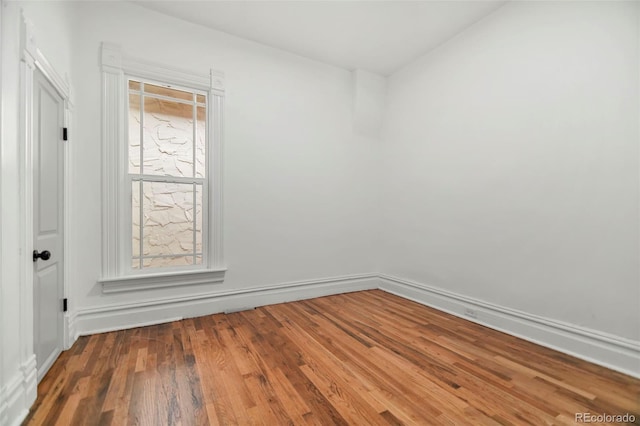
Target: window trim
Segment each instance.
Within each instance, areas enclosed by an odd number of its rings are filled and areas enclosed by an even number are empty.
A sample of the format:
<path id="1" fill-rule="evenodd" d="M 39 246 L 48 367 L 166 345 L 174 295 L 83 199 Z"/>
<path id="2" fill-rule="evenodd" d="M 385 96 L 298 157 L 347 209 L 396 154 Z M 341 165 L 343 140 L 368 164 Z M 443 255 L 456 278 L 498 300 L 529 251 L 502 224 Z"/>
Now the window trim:
<path id="1" fill-rule="evenodd" d="M 119 45 L 108 43 L 102 43 L 102 153 L 103 178 L 102 193 L 102 275 L 99 280 L 105 293 L 221 282 L 224 278 L 222 206 L 222 162 L 224 90 L 224 75 L 218 71 L 210 70 L 209 75 L 197 74 L 135 59 L 124 56 Z M 208 213 L 204 223 L 209 223 L 205 231 L 209 249 L 203 260 L 204 266 L 178 270 L 169 267 L 165 272 L 158 269 L 133 273 L 126 265 L 132 261 L 126 257 L 131 250 L 122 250 L 129 242 L 130 232 L 126 228 L 130 221 L 127 214 L 130 208 L 124 200 L 123 196 L 128 179 L 128 172 L 126 160 L 126 133 L 128 94 L 127 79 L 133 77 L 187 87 L 207 93 L 208 175 Z"/>

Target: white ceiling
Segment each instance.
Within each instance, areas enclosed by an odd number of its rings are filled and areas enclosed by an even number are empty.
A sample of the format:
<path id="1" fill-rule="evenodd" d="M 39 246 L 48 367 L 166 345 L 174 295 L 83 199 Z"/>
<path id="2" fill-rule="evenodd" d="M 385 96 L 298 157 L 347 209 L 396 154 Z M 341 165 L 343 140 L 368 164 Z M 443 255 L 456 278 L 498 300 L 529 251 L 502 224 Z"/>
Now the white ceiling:
<path id="1" fill-rule="evenodd" d="M 138 5 L 169 15 L 327 63 L 351 70 L 362 69 L 384 75 L 389 75 L 440 44 L 504 4 L 507 0 L 443 1 L 181 1 L 138 1 Z"/>

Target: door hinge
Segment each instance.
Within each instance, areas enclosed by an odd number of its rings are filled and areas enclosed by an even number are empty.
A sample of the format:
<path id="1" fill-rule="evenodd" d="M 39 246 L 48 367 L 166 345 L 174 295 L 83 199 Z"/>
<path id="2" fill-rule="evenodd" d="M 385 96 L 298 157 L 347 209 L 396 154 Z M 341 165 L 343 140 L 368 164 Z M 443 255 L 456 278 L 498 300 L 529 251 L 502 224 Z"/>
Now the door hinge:
<path id="1" fill-rule="evenodd" d="M 68 128 L 64 127 L 63 130 L 63 141 L 67 141 L 68 139 Z"/>
<path id="2" fill-rule="evenodd" d="M 63 312 L 67 312 L 68 308 L 68 300 L 69 299 L 65 298 L 63 300 Z"/>

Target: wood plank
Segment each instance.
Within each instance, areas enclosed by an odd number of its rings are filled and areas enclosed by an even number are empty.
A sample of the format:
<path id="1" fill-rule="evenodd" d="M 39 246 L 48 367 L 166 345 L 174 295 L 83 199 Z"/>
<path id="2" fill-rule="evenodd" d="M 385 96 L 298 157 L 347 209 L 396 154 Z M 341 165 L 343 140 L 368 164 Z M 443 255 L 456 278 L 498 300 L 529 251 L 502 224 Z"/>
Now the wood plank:
<path id="1" fill-rule="evenodd" d="M 640 422 L 640 380 L 510 336 L 378 290 L 372 290 L 262 307 L 229 315 L 219 314 L 159 325 L 80 338 L 70 350 L 62 354 L 39 385 L 39 395 L 24 425 L 123 425 L 127 424 L 242 425 L 438 424 L 443 425 L 474 424 L 574 424 L 575 413 L 633 414 Z"/>

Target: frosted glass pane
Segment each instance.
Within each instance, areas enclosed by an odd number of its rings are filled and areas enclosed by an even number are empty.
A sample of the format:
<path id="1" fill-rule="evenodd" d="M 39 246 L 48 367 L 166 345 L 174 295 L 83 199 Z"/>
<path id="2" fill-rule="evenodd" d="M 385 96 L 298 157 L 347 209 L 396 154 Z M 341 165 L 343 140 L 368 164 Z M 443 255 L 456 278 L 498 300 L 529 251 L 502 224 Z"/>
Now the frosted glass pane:
<path id="1" fill-rule="evenodd" d="M 145 83 L 144 88 L 145 93 L 155 94 L 193 102 L 194 94 L 191 92 L 184 91 L 172 88 Z"/>
<path id="2" fill-rule="evenodd" d="M 140 256 L 140 186 L 141 182 L 132 182 L 132 230 L 132 257 Z M 135 269 L 139 268 L 139 260 L 134 259 L 131 266 Z"/>
<path id="3" fill-rule="evenodd" d="M 173 257 L 149 258 L 143 260 L 143 268 L 160 267 L 178 266 L 193 265 L 193 256 L 177 256 Z"/>
<path id="4" fill-rule="evenodd" d="M 188 177 L 194 177 L 193 154 L 193 106 L 185 104 L 146 97 L 144 97 L 144 117 L 143 149 L 144 160 L 143 173 L 153 175 L 164 175 Z"/>
<path id="5" fill-rule="evenodd" d="M 144 191 L 143 208 L 144 221 L 143 228 L 143 256 L 190 254 L 194 254 L 193 233 L 194 229 L 193 208 L 193 184 L 185 184 L 154 182 L 143 182 Z"/>
<path id="6" fill-rule="evenodd" d="M 129 97 L 128 132 L 128 151 L 129 173 L 134 174 L 140 174 L 140 95 L 130 94 Z"/>
<path id="7" fill-rule="evenodd" d="M 201 265 L 202 263 L 202 256 L 196 256 L 195 264 L 197 265 Z"/>
<path id="8" fill-rule="evenodd" d="M 197 110 L 196 142 L 196 177 L 204 178 L 206 174 L 206 140 L 207 136 L 206 131 L 206 108 L 202 107 L 198 107 Z"/>
<path id="9" fill-rule="evenodd" d="M 196 185 L 196 206 L 195 225 L 195 229 L 196 253 L 203 253 L 202 244 L 202 237 L 203 223 L 202 225 L 203 218 L 202 214 L 203 200 L 203 190 L 202 185 Z"/>

